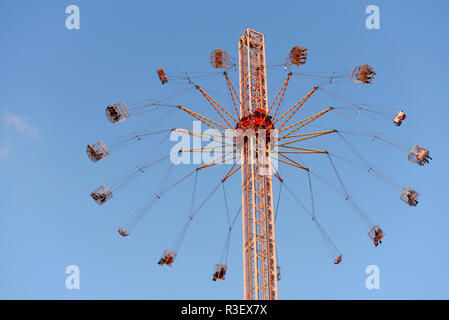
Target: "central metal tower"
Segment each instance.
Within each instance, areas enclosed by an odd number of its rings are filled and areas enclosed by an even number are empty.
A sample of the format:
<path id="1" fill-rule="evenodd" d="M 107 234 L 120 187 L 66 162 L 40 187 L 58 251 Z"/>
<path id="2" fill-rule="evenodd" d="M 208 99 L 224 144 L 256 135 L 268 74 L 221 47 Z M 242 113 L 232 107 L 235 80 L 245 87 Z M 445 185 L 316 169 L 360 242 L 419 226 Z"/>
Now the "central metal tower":
<path id="1" fill-rule="evenodd" d="M 270 142 L 254 135 L 245 139 L 241 150 L 242 188 L 242 210 L 244 285 L 244 298 L 248 300 L 271 299 L 278 299 L 276 255 L 273 203 Z M 268 111 L 265 48 L 264 35 L 253 30 L 247 28 L 239 41 L 239 74 L 240 96 L 241 105 L 240 110 L 242 117 L 252 115 L 258 108 Z"/>

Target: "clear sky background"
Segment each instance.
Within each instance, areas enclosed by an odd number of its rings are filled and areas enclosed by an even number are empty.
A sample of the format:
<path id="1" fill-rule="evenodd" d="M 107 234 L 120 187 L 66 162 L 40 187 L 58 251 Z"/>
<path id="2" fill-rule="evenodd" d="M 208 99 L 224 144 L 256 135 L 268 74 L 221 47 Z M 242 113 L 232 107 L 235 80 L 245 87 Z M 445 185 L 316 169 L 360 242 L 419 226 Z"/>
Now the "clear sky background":
<path id="1" fill-rule="evenodd" d="M 243 295 L 242 273 L 241 216 L 237 221 L 232 237 L 227 281 L 211 282 L 214 265 L 219 262 L 226 234 L 226 217 L 222 191 L 217 192 L 198 214 L 186 236 L 173 267 L 160 267 L 156 263 L 164 248 L 168 248 L 179 233 L 189 213 L 193 178 L 163 196 L 128 238 L 119 237 L 115 229 L 138 211 L 153 194 L 169 166 L 168 162 L 148 171 L 102 207 L 93 202 L 88 193 L 101 184 L 107 184 L 138 164 L 159 143 L 161 136 L 145 139 L 95 164 L 85 156 L 86 145 L 100 140 L 110 140 L 143 128 L 191 128 L 193 121 L 179 110 L 160 121 L 163 111 L 150 112 L 113 126 L 104 117 L 104 107 L 110 103 L 165 97 L 186 87 L 178 82 L 161 86 L 154 70 L 159 66 L 192 72 L 212 72 L 208 57 L 212 49 L 222 48 L 237 58 L 237 42 L 247 26 L 265 34 L 267 63 L 283 61 L 292 46 L 301 45 L 309 48 L 309 59 L 297 72 L 350 71 L 353 65 L 368 63 L 375 68 L 377 75 L 373 86 L 357 86 L 346 79 L 326 88 L 355 102 L 384 106 L 378 110 L 392 112 L 391 118 L 349 113 L 357 121 L 408 148 L 415 144 L 429 148 L 434 161 L 422 168 L 407 160 L 407 154 L 388 144 L 377 143 L 361 134 L 348 135 L 348 140 L 373 163 L 404 186 L 411 185 L 422 194 L 418 207 L 410 208 L 399 200 L 400 193 L 366 169 L 341 160 L 335 162 L 350 193 L 373 221 L 383 227 L 387 235 L 383 244 L 375 249 L 367 235 L 368 229 L 340 194 L 313 178 L 317 216 L 343 254 L 344 262 L 336 267 L 312 222 L 284 188 L 275 230 L 282 275 L 278 290 L 280 299 L 449 299 L 449 265 L 447 168 L 448 68 L 447 60 L 448 1 L 43 1 L 10 1 L 0 0 L 0 299 L 240 299 Z M 288 185 L 306 205 L 310 206 L 306 173 L 281 166 L 281 173 Z M 299 99 L 322 80 L 294 75 L 282 110 Z M 227 167 L 219 166 L 198 174 L 198 204 L 220 180 Z M 333 105 L 342 103 L 319 91 L 294 118 L 298 120 Z M 328 161 L 321 155 L 302 156 L 305 165 L 334 184 L 338 183 Z M 199 83 L 231 111 L 224 77 L 218 75 Z M 310 144 L 357 161 L 355 156 L 335 135 L 316 139 Z M 306 133 L 321 127 L 364 133 L 334 112 L 316 122 Z M 213 116 L 202 96 L 192 90 L 171 100 Z M 226 184 L 230 211 L 233 215 L 241 205 L 239 173 Z M 271 100 L 287 74 L 282 67 L 268 69 L 268 84 Z M 67 30 L 65 7 L 72 4 L 80 6 L 81 30 Z M 380 30 L 367 30 L 365 9 L 370 3 L 380 7 Z M 80 290 L 68 290 L 65 286 L 67 265 L 77 265 L 80 269 Z M 380 270 L 380 290 L 367 290 L 365 268 L 376 264 Z M 408 114 L 402 127 L 396 128 L 390 120 L 399 107 Z M 179 166 L 173 170 L 169 183 L 193 170 L 194 166 Z M 166 139 L 160 155 L 167 154 L 173 143 Z M 229 71 L 234 83 L 238 82 L 237 72 Z M 274 182 L 276 200 L 280 185 Z"/>

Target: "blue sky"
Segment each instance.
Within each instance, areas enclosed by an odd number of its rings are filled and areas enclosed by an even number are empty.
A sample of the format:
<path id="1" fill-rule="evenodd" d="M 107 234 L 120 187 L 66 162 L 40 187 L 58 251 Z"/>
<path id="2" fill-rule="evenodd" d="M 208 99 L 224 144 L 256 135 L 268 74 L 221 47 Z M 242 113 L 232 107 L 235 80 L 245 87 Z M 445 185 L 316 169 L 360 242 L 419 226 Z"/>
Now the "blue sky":
<path id="1" fill-rule="evenodd" d="M 193 72 L 211 72 L 208 53 L 215 48 L 225 48 L 232 57 L 237 57 L 237 41 L 246 28 L 250 27 L 265 34 L 267 62 L 284 60 L 291 46 L 302 45 L 310 49 L 308 62 L 297 71 L 308 72 L 350 71 L 353 65 L 368 63 L 375 68 L 377 75 L 373 86 L 358 86 L 344 80 L 326 88 L 355 102 L 382 106 L 393 113 L 400 107 L 408 114 L 403 126 L 396 128 L 389 119 L 350 114 L 361 124 L 408 146 L 418 144 L 429 148 L 433 161 L 427 167 L 419 167 L 408 161 L 406 153 L 361 135 L 347 135 L 352 144 L 373 163 L 404 186 L 411 185 L 422 194 L 418 207 L 410 208 L 400 201 L 398 192 L 366 170 L 337 159 L 336 164 L 350 193 L 374 222 L 382 226 L 388 236 L 380 247 L 374 248 L 367 235 L 366 227 L 342 197 L 317 180 L 313 180 L 317 216 L 343 254 L 344 263 L 334 266 L 312 222 L 286 191 L 282 192 L 276 234 L 282 279 L 279 283 L 279 298 L 287 299 L 449 299 L 448 250 L 447 168 L 448 68 L 447 59 L 448 3 L 444 1 L 265 1 L 233 1 L 212 3 L 208 1 L 4 1 L 0 2 L 0 177 L 0 226 L 0 299 L 233 299 L 242 297 L 241 218 L 237 222 L 232 238 L 227 281 L 211 282 L 213 267 L 220 257 L 226 234 L 226 218 L 222 193 L 218 191 L 199 213 L 186 236 L 173 268 L 161 268 L 156 263 L 164 248 L 169 247 L 179 233 L 189 212 L 193 179 L 188 180 L 162 198 L 127 239 L 120 238 L 114 230 L 144 205 L 165 176 L 169 163 L 148 171 L 101 208 L 89 196 L 90 191 L 103 183 L 107 184 L 138 164 L 161 140 L 157 137 L 148 138 L 110 155 L 109 159 L 93 164 L 86 158 L 85 148 L 88 143 L 116 138 L 143 128 L 192 128 L 191 118 L 178 111 L 161 121 L 159 111 L 147 113 L 112 126 L 104 116 L 104 107 L 113 102 L 165 97 L 184 87 L 177 84 L 160 85 L 154 70 L 159 66 Z M 303 202 L 309 205 L 309 192 L 305 173 L 281 166 L 281 174 Z M 198 174 L 198 204 L 221 179 L 227 167 L 220 166 Z M 294 103 L 318 83 L 314 78 L 293 76 L 283 109 Z M 301 157 L 308 167 L 334 184 L 338 183 L 327 160 L 318 154 Z M 296 116 L 298 120 L 339 102 L 319 91 Z M 230 110 L 225 80 L 218 75 L 199 83 Z M 358 161 L 335 135 L 314 140 L 313 145 Z M 171 100 L 212 116 L 207 104 L 197 92 L 188 92 Z M 334 113 L 317 121 L 316 126 L 361 132 L 359 128 Z M 226 186 L 232 215 L 240 208 L 240 175 L 235 175 Z M 268 83 L 271 100 L 287 74 L 281 67 L 268 70 Z M 80 290 L 66 290 L 65 267 L 76 264 L 80 269 Z M 381 30 L 367 30 L 365 8 L 371 4 L 379 5 Z M 80 30 L 67 30 L 65 7 L 73 4 L 80 7 Z M 367 290 L 365 268 L 376 264 L 380 270 L 380 290 Z M 174 168 L 170 182 L 186 174 L 194 167 L 181 166 Z M 171 142 L 166 140 L 161 153 L 168 154 Z M 237 72 L 229 72 L 236 85 Z M 275 199 L 279 187 L 275 182 Z"/>

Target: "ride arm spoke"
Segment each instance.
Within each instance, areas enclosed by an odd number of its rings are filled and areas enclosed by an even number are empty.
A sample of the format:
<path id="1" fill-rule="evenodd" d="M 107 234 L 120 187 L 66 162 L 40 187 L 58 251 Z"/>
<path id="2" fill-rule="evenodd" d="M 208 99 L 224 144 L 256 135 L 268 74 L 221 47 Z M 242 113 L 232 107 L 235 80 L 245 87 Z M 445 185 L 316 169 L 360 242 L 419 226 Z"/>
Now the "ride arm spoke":
<path id="1" fill-rule="evenodd" d="M 226 150 L 222 150 L 224 146 L 217 146 L 215 147 L 207 147 L 191 149 L 181 149 L 182 152 L 187 152 L 196 153 L 194 152 L 203 153 L 211 153 L 209 152 L 218 153 L 226 153 L 230 152 Z M 235 151 L 234 149 L 233 151 Z"/>
<path id="2" fill-rule="evenodd" d="M 224 182 L 225 181 L 233 175 L 239 170 L 241 169 L 241 165 L 240 165 L 235 169 L 234 169 L 238 162 L 235 162 L 234 164 L 225 176 L 222 181 Z"/>
<path id="3" fill-rule="evenodd" d="M 211 137 L 209 136 L 220 138 L 224 138 L 232 141 L 232 144 L 228 142 L 219 142 L 221 143 L 228 146 L 235 145 L 235 139 L 234 137 L 230 137 L 224 134 L 223 132 L 219 131 L 217 131 L 221 134 L 212 134 L 208 133 L 198 132 L 182 129 L 173 129 L 173 131 L 174 131 L 187 134 L 192 136 L 201 138 L 205 140 L 210 140 L 205 138 L 206 137 Z"/>
<path id="4" fill-rule="evenodd" d="M 283 146 L 297 142 L 306 140 L 318 137 L 332 133 L 338 132 L 335 130 L 330 130 L 328 131 L 302 134 L 290 136 L 286 136 L 279 138 L 279 140 L 288 138 L 301 137 L 303 137 L 295 140 L 288 141 L 278 145 L 279 146 Z"/>
<path id="5" fill-rule="evenodd" d="M 198 170 L 205 168 L 222 163 L 226 162 L 227 161 L 233 160 L 237 158 L 237 156 L 234 157 L 230 159 L 227 159 L 226 156 L 232 153 L 234 153 L 235 149 L 231 151 L 227 152 L 218 158 L 211 161 L 199 167 L 198 166 Z"/>
<path id="6" fill-rule="evenodd" d="M 219 138 L 224 138 L 231 141 L 227 142 L 228 141 L 211 140 L 220 143 L 226 146 L 235 146 L 235 137 L 230 137 L 219 131 L 220 135 L 216 135 L 208 133 L 207 134 L 200 132 L 196 132 L 183 129 L 176 129 L 172 130 L 174 131 L 187 134 L 193 137 L 197 137 L 203 139 L 204 141 L 208 141 L 210 136 L 211 136 Z"/>
<path id="7" fill-rule="evenodd" d="M 306 151 L 303 153 L 328 153 L 328 151 L 314 149 L 304 148 L 292 146 L 280 146 L 282 147 L 290 149 L 298 150 L 302 151 Z M 284 151 L 278 151 L 278 153 L 282 153 Z"/>
<path id="8" fill-rule="evenodd" d="M 283 132 L 281 131 L 287 130 L 291 128 L 295 129 L 288 133 L 282 138 L 285 138 L 289 136 L 293 133 L 307 125 L 319 118 L 330 111 L 334 110 L 334 107 L 330 107 L 316 114 L 297 122 L 290 125 L 282 129 L 280 127 L 278 132 Z"/>
<path id="9" fill-rule="evenodd" d="M 179 105 L 178 108 L 184 111 L 192 116 L 205 124 L 211 128 L 216 130 L 218 131 L 220 131 L 209 123 L 211 123 L 223 128 L 224 129 L 229 129 L 229 128 L 222 125 L 197 113 L 194 112 L 184 107 Z"/>
<path id="10" fill-rule="evenodd" d="M 293 106 L 290 108 L 285 112 L 277 119 L 274 120 L 273 125 L 274 125 L 285 116 L 293 110 L 293 111 L 286 121 L 278 128 L 281 129 L 291 118 L 302 106 L 318 88 L 319 87 L 314 87 L 307 95 L 300 100 Z"/>
<path id="11" fill-rule="evenodd" d="M 240 114 L 238 110 L 238 108 L 235 102 L 234 96 L 234 94 L 241 108 L 242 105 L 233 85 L 227 73 L 228 72 L 225 72 L 223 73 L 226 79 L 230 94 L 234 105 L 237 116 L 240 120 Z"/>
<path id="12" fill-rule="evenodd" d="M 284 152 L 279 152 L 279 154 L 322 154 L 327 152 L 325 151 L 282 151 Z"/>
<path id="13" fill-rule="evenodd" d="M 280 98 L 275 112 L 273 116 L 273 118 L 274 120 L 276 116 L 280 106 L 283 100 L 284 95 L 288 85 L 290 79 L 292 75 L 292 73 L 290 72 L 287 77 L 287 78 L 284 83 L 277 95 L 275 99 L 270 107 L 268 112 L 267 114 L 271 111 L 274 105 L 278 98 L 280 93 L 282 92 L 282 94 Z"/>
<path id="14" fill-rule="evenodd" d="M 286 156 L 281 153 L 278 153 L 279 155 L 288 160 L 279 159 L 281 158 L 275 158 L 275 160 L 277 160 L 289 165 L 302 169 L 307 171 L 310 170 L 297 162 Z"/>
<path id="15" fill-rule="evenodd" d="M 282 184 L 283 180 L 280 176 L 280 175 L 273 165 L 273 163 L 271 163 L 271 167 L 273 171 L 274 169 L 274 174 L 277 179 L 278 179 Z"/>
<path id="16" fill-rule="evenodd" d="M 201 87 L 197 85 L 196 87 L 202 94 L 215 110 L 226 123 L 232 131 L 233 129 L 233 128 L 228 121 L 220 111 L 221 110 L 217 109 L 217 106 L 226 114 L 230 117 L 236 122 L 238 122 L 238 120 L 237 120 L 227 111 L 217 102 L 204 91 Z"/>

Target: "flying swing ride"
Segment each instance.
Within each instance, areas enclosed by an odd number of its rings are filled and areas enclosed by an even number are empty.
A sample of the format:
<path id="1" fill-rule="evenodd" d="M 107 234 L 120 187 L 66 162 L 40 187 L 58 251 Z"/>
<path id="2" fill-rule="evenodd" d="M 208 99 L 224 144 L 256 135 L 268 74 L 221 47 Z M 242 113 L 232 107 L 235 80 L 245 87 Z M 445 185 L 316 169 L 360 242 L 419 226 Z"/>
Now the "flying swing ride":
<path id="1" fill-rule="evenodd" d="M 211 161 L 199 165 L 172 184 L 167 185 L 173 167 L 172 163 L 157 190 L 139 211 L 130 218 L 126 224 L 116 230 L 121 237 L 129 237 L 142 217 L 152 210 L 155 203 L 182 183 L 193 177 L 192 193 L 192 203 L 186 222 L 172 247 L 165 249 L 157 264 L 161 266 L 173 266 L 185 236 L 198 213 L 219 189 L 223 190 L 225 204 L 223 210 L 227 218 L 227 234 L 222 254 L 212 273 L 212 281 L 225 280 L 229 271 L 228 260 L 231 234 L 238 217 L 242 215 L 244 263 L 244 299 L 277 299 L 277 283 L 281 278 L 274 228 L 282 189 L 286 189 L 315 226 L 329 249 L 332 263 L 339 266 L 343 261 L 343 255 L 323 227 L 316 214 L 312 178 L 325 184 L 344 197 L 367 225 L 368 237 L 376 248 L 386 237 L 384 230 L 372 221 L 355 201 L 349 192 L 335 164 L 334 159 L 347 160 L 346 156 L 336 154 L 329 150 L 306 148 L 305 143 L 326 135 L 337 136 L 359 160 L 348 160 L 367 169 L 398 191 L 400 199 L 411 207 L 417 207 L 419 193 L 410 186 L 405 187 L 376 167 L 354 147 L 343 130 L 331 129 L 304 133 L 304 128 L 322 117 L 332 114 L 339 116 L 379 143 L 397 145 L 384 136 L 377 134 L 347 114 L 347 110 L 387 117 L 397 127 L 401 126 L 407 116 L 402 109 L 385 113 L 372 105 L 355 103 L 328 90 L 327 87 L 344 80 L 356 85 L 372 86 L 376 73 L 369 64 L 357 65 L 350 70 L 326 73 L 296 71 L 306 68 L 310 50 L 303 46 L 294 46 L 287 55 L 287 60 L 277 64 L 266 64 L 265 59 L 265 38 L 262 34 L 248 28 L 239 40 L 238 65 L 239 95 L 231 75 L 237 66 L 229 53 L 222 49 L 213 49 L 210 55 L 210 63 L 216 72 L 186 72 L 160 67 L 155 71 L 164 89 L 175 84 L 188 88 L 161 99 L 148 99 L 135 103 L 118 102 L 108 105 L 105 110 L 107 120 L 114 125 L 150 111 L 156 113 L 168 111 L 162 115 L 168 119 L 176 111 L 180 111 L 216 131 L 216 136 L 222 139 L 213 146 L 177 150 L 178 154 L 214 152 L 220 154 Z M 102 184 L 91 192 L 90 197 L 100 206 L 110 201 L 118 192 L 144 173 L 167 162 L 171 154 L 154 159 L 155 155 L 170 133 L 177 132 L 190 136 L 205 139 L 205 133 L 175 128 L 175 124 L 171 122 L 171 128 L 161 130 L 153 128 L 131 133 L 107 143 L 100 141 L 88 145 L 86 151 L 88 158 L 94 163 L 109 158 L 113 152 L 150 137 L 162 137 L 161 143 L 140 163 L 122 176 L 108 184 Z M 310 194 L 310 206 L 305 205 L 295 191 L 272 165 L 272 160 L 306 173 Z M 233 166 L 222 176 L 217 179 L 218 183 L 197 207 L 194 206 L 199 172 L 230 161 Z M 307 117 L 298 119 L 298 112 L 309 99 L 319 92 L 345 103 L 343 107 L 333 105 Z M 338 182 L 337 187 L 305 165 L 300 156 L 313 154 L 327 158 Z M 216 118 L 207 117 L 198 110 L 169 102 L 190 90 L 195 90 L 205 99 Z M 231 216 L 225 188 L 226 181 L 240 171 L 242 176 L 242 207 Z M 309 78 L 317 82 L 306 95 L 293 104 L 286 104 L 285 94 L 291 80 L 297 77 Z M 225 106 L 212 97 L 201 83 L 208 79 L 224 76 L 231 103 Z M 266 69 L 280 67 L 288 72 L 275 98 L 269 104 Z M 414 144 L 408 151 L 406 147 L 397 148 L 408 153 L 408 160 L 420 166 L 428 164 L 431 159 L 429 150 Z M 280 188 L 275 211 L 274 206 L 272 177 L 278 180 Z M 249 161 L 256 149 L 255 163 Z M 271 169 L 268 175 L 261 174 L 263 169 Z M 262 163 L 262 158 L 267 158 L 269 163 Z M 258 132 L 253 136 L 249 136 L 251 132 Z"/>

